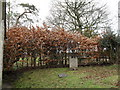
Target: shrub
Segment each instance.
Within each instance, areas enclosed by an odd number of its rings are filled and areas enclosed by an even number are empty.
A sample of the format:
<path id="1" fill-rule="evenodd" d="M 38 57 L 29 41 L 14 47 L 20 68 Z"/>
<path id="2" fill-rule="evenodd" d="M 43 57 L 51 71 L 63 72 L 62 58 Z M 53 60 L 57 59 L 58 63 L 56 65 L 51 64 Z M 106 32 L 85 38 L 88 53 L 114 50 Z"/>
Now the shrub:
<path id="1" fill-rule="evenodd" d="M 61 57 L 60 56 L 66 57 L 66 55 L 70 56 L 69 55 L 71 54 L 66 54 L 67 53 L 72 52 L 70 53 L 74 54 L 79 57 L 86 56 L 86 57 L 89 56 L 89 58 L 96 58 L 99 56 L 97 48 L 98 44 L 98 41 L 99 37 L 91 38 L 86 37 L 82 35 L 78 32 L 69 31 L 65 31 L 64 29 L 59 28 L 48 30 L 48 28 L 44 27 L 38 27 L 29 29 L 25 27 L 16 27 L 9 29 L 7 32 L 7 39 L 5 40 L 4 55 L 4 68 L 8 68 L 12 67 L 12 66 L 15 62 L 19 61 L 20 58 L 31 57 L 32 57 L 34 66 L 36 66 L 36 58 L 40 57 L 41 59 L 45 60 L 45 58 L 49 59 L 59 59 L 57 57 Z M 56 58 L 54 57 L 52 56 L 56 56 L 57 54 L 57 56 Z"/>

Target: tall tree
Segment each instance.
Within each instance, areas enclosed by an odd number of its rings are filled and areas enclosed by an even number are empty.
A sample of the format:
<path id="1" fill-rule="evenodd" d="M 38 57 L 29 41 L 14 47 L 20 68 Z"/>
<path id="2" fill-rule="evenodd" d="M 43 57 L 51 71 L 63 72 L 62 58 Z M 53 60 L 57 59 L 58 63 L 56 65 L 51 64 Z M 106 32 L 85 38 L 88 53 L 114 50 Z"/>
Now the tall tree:
<path id="1" fill-rule="evenodd" d="M 38 19 L 36 18 L 37 19 L 33 19 L 34 15 L 35 17 L 39 15 L 38 14 L 39 10 L 37 9 L 35 5 L 33 5 L 26 3 L 19 3 L 21 4 L 15 3 L 15 1 L 12 2 L 9 0 L 9 2 L 7 2 L 7 9 L 6 16 L 7 20 L 6 21 L 7 25 L 7 29 L 9 29 L 9 27 L 18 26 L 24 25 L 27 24 L 27 25 L 37 21 L 38 23 Z M 17 11 L 19 10 L 23 11 L 21 12 Z M 15 9 L 16 8 L 18 9 Z M 30 16 L 31 15 L 33 16 Z"/>
<path id="2" fill-rule="evenodd" d="M 16 20 L 15 26 L 18 26 L 18 23 L 20 25 L 21 24 L 20 19 L 20 18 L 24 19 L 23 22 L 27 22 L 28 21 L 32 23 L 33 23 L 33 19 L 30 18 L 32 17 L 28 17 L 27 13 L 28 15 L 28 13 L 33 15 L 38 16 L 38 9 L 33 5 L 31 5 L 27 3 L 27 4 L 22 3 L 18 5 L 24 8 L 24 11 L 20 14 L 18 16 Z"/>
<path id="3" fill-rule="evenodd" d="M 96 30 L 104 27 L 102 26 L 108 21 L 107 16 L 108 14 L 106 12 L 106 6 L 104 5 L 105 6 L 100 6 L 100 7 L 95 4 L 93 0 L 89 1 L 91 0 L 64 0 L 64 2 L 62 2 L 58 0 L 55 3 L 55 0 L 52 4 L 52 6 L 51 11 L 50 9 L 51 14 L 47 19 L 48 24 L 61 27 L 69 30 L 75 30 L 79 31 L 83 34 L 89 37 L 93 35 L 94 34 L 96 34 L 95 31 Z"/>
<path id="4" fill-rule="evenodd" d="M 15 24 L 15 19 L 17 15 L 17 12 L 13 9 L 17 7 L 16 3 L 14 2 L 16 1 L 12 1 L 15 3 L 11 3 L 11 1 L 9 0 L 10 1 L 6 2 L 6 19 L 7 29 L 9 29 L 9 27 L 13 26 L 14 22 Z"/>

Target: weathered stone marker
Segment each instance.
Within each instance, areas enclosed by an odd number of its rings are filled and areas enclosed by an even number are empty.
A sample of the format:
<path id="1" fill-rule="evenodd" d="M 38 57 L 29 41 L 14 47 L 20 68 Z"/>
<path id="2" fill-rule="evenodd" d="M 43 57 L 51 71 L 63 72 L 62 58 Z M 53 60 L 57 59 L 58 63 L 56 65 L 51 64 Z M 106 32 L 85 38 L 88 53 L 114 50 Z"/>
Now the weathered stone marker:
<path id="1" fill-rule="evenodd" d="M 61 73 L 63 74 L 58 74 L 59 79 L 60 78 L 67 77 L 67 74 Z"/>
<path id="2" fill-rule="evenodd" d="M 70 56 L 69 59 L 69 66 L 71 69 L 75 69 L 78 68 L 78 61 L 77 57 L 74 57 Z"/>

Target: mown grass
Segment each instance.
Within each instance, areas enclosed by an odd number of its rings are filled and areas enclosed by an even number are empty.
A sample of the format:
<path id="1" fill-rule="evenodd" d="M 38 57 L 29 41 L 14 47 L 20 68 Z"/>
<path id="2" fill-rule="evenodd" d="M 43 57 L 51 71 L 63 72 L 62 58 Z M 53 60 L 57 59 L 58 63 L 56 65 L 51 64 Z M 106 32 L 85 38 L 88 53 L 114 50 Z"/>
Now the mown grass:
<path id="1" fill-rule="evenodd" d="M 70 71 L 69 68 L 56 68 L 40 69 L 33 70 L 25 72 L 13 83 L 13 86 L 16 88 L 113 88 L 117 87 L 116 85 L 118 81 L 117 65 L 114 65 L 110 66 L 99 66 L 91 67 L 93 66 L 85 67 L 79 67 L 78 70 L 74 71 Z M 60 78 L 59 79 L 58 74 L 62 74 L 61 73 L 67 74 L 67 77 Z"/>

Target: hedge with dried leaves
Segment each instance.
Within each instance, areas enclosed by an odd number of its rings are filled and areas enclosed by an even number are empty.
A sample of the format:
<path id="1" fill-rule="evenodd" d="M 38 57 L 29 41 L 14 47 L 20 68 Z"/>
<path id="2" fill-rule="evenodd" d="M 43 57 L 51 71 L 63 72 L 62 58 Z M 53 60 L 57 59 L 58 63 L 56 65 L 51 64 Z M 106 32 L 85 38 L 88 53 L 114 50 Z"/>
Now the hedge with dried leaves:
<path id="1" fill-rule="evenodd" d="M 45 27 L 37 27 L 29 29 L 26 27 L 15 27 L 8 30 L 6 36 L 7 34 L 7 39 L 5 40 L 4 55 L 4 68 L 8 68 L 12 67 L 12 66 L 15 62 L 19 61 L 19 58 L 29 57 L 38 58 L 36 57 L 46 56 L 51 57 L 61 53 L 66 53 L 68 52 L 75 53 L 79 56 L 83 56 L 83 54 L 90 57 L 87 58 L 91 59 L 93 58 L 97 58 L 99 57 L 98 50 L 97 51 L 99 37 L 92 38 L 88 38 L 82 35 L 78 32 L 69 31 L 65 31 L 65 30 L 60 28 L 56 28 L 49 30 Z M 48 62 L 50 61 L 49 59 Z"/>

